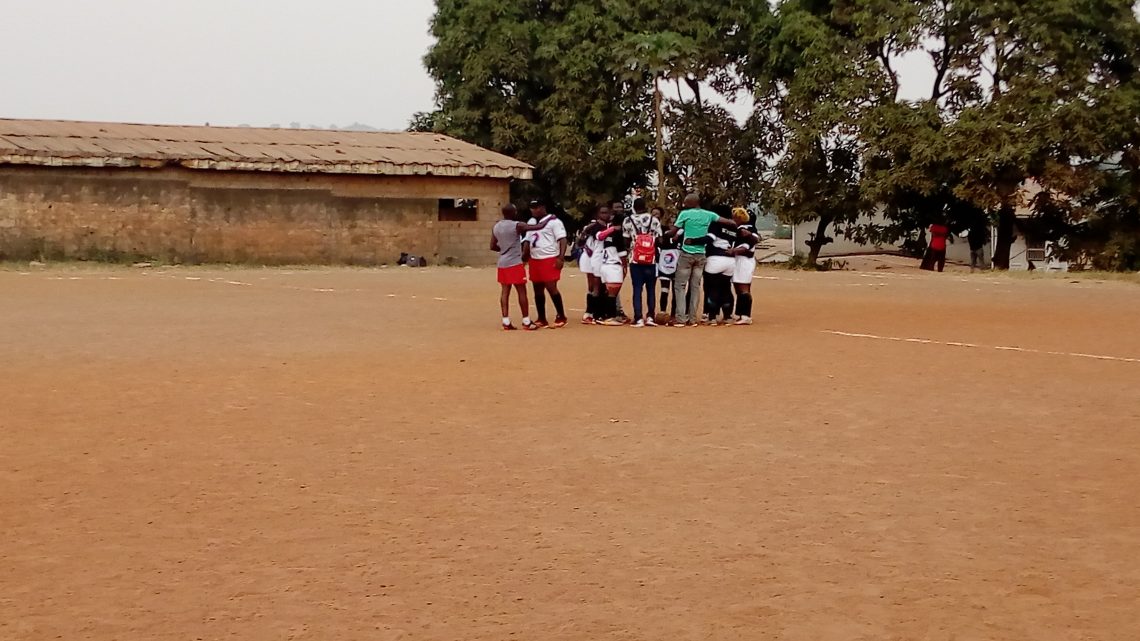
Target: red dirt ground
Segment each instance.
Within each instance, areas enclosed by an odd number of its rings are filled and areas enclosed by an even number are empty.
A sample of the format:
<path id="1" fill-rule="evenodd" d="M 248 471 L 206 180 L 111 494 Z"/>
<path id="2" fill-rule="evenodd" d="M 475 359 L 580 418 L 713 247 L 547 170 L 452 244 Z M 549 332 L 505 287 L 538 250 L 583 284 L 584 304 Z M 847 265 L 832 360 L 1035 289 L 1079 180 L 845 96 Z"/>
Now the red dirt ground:
<path id="1" fill-rule="evenodd" d="M 530 639 L 1059 640 L 1136 638 L 1140 595 L 1140 287 L 1125 283 L 906 273 L 761 273 L 756 327 L 686 329 L 570 328 L 533 334 L 497 332 L 496 287 L 488 270 L 24 269 L 0 269 L 0 391 L 0 613 L 0 639 Z M 581 307 L 581 279 L 568 280 L 572 307 Z"/>

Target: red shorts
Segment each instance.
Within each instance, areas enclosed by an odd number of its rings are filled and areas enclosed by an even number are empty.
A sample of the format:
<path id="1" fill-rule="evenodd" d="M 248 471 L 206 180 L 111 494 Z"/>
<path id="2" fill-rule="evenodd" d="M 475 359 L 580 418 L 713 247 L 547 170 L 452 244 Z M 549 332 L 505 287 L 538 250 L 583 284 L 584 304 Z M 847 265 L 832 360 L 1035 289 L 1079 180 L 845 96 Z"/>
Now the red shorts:
<path id="1" fill-rule="evenodd" d="M 537 283 L 555 283 L 560 281 L 561 275 L 561 271 L 557 265 L 557 256 L 545 259 L 532 259 L 529 264 L 530 276 L 531 281 Z"/>
<path id="2" fill-rule="evenodd" d="M 498 282 L 502 285 L 525 285 L 527 282 L 527 275 L 525 266 L 521 263 L 510 267 L 498 268 Z"/>

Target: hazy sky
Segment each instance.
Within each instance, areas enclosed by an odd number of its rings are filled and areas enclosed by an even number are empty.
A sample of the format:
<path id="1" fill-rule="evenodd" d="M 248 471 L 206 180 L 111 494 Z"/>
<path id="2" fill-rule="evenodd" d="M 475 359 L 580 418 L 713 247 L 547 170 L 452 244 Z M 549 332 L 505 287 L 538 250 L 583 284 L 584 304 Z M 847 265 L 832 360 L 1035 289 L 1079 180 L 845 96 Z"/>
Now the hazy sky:
<path id="1" fill-rule="evenodd" d="M 432 42 L 427 26 L 434 9 L 433 0 L 111 0 L 0 0 L 0 117 L 66 119 L 179 124 L 250 125 L 346 125 L 359 122 L 383 129 L 404 129 L 413 113 L 433 107 L 433 84 L 421 61 Z M 927 96 L 933 71 L 926 57 L 916 53 L 902 62 L 904 97 Z M 729 108 L 743 118 L 750 109 L 747 102 Z"/>
<path id="2" fill-rule="evenodd" d="M 432 108 L 433 84 L 421 61 L 432 41 L 426 30 L 434 7 L 432 0 L 27 0 L 0 0 L 0 117 L 92 120 L 182 124 L 251 125 L 289 124 L 344 125 L 360 122 L 384 129 L 403 129 L 414 112 Z"/>

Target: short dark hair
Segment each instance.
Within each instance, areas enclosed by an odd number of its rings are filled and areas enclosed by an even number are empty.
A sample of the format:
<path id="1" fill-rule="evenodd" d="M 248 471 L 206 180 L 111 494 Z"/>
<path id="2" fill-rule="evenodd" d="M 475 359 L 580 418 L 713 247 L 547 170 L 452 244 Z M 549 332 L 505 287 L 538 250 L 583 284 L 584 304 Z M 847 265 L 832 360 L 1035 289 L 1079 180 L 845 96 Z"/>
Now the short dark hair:
<path id="1" fill-rule="evenodd" d="M 633 203 L 633 209 L 637 212 L 641 212 L 646 211 L 646 202 L 644 198 L 636 198 Z"/>

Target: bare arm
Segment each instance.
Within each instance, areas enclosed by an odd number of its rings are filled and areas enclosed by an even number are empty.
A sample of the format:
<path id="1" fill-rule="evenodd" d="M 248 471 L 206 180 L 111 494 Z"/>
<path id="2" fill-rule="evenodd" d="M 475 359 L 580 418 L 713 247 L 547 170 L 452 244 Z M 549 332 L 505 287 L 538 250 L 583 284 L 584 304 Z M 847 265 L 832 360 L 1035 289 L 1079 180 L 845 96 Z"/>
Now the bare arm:
<path id="1" fill-rule="evenodd" d="M 492 234 L 490 246 L 490 250 L 496 252 L 500 252 L 501 250 L 497 238 Z"/>
<path id="2" fill-rule="evenodd" d="M 558 269 L 562 269 L 564 266 L 565 257 L 568 245 L 568 242 L 566 238 L 561 238 L 559 241 L 559 251 L 556 260 L 556 264 Z"/>
<path id="3" fill-rule="evenodd" d="M 549 223 L 552 218 L 547 218 L 545 221 L 541 221 L 533 225 L 519 222 L 517 226 L 518 233 L 521 235 L 526 233 L 543 230 Z"/>

